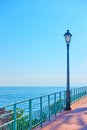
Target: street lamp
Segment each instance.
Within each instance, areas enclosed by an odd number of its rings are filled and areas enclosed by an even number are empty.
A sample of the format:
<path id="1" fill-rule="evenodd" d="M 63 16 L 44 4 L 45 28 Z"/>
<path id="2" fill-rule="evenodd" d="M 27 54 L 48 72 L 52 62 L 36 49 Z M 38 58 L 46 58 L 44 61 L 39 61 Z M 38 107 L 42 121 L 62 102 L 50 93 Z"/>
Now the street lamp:
<path id="1" fill-rule="evenodd" d="M 66 96 L 66 105 L 65 110 L 71 110 L 70 103 L 71 99 L 70 94 L 70 80 L 69 67 L 69 45 L 71 44 L 69 44 L 71 40 L 72 35 L 69 31 L 68 29 L 67 32 L 64 34 L 65 40 L 67 44 L 66 43 L 67 47 L 67 83 Z"/>

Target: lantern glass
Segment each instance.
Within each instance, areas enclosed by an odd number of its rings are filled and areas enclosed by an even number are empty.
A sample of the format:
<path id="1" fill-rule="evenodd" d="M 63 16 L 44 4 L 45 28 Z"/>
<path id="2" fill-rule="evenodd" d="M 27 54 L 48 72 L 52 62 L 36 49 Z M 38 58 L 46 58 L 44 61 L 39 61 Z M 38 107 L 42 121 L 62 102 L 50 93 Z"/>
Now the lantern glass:
<path id="1" fill-rule="evenodd" d="M 66 43 L 70 43 L 71 39 L 71 36 L 70 35 L 66 35 L 65 38 Z"/>

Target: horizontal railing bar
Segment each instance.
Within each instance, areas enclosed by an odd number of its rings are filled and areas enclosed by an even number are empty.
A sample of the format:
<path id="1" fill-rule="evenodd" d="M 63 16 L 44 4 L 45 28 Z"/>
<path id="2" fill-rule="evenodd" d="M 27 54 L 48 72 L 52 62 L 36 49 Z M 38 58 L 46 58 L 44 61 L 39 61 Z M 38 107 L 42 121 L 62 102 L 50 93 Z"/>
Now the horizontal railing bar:
<path id="1" fill-rule="evenodd" d="M 26 102 L 30 101 L 28 100 L 32 100 L 32 101 L 36 99 L 38 99 L 42 97 L 42 98 L 47 96 L 50 95 L 48 96 L 52 95 L 60 93 L 61 92 L 55 92 L 57 93 L 53 93 L 46 95 L 42 96 L 30 99 L 21 101 L 19 102 L 15 102 L 15 103 L 4 106 L 1 106 L 0 108 L 4 108 L 8 107 L 13 106 L 16 104 L 16 105 L 19 104 Z M 60 91 L 63 92 L 65 91 Z"/>
<path id="2" fill-rule="evenodd" d="M 15 112 L 10 112 L 12 113 L 8 113 L 0 115 L 0 118 L 5 116 L 13 114 Z"/>
<path id="3" fill-rule="evenodd" d="M 15 103 L 4 106 L 1 106 L 0 108 L 4 108 L 12 106 L 15 104 L 20 104 L 26 102 L 30 101 L 28 100 L 32 100 L 39 99 L 41 97 L 42 97 L 42 98 L 47 96 L 50 95 L 48 96 L 55 94 L 60 94 L 58 93 L 62 92 L 60 93 L 65 92 L 67 91 L 61 91 L 59 92 L 53 93 L 46 95 L 42 96 L 31 99 L 25 100 L 19 102 L 15 102 Z M 73 88 L 70 90 L 81 88 L 86 88 L 84 87 L 76 87 L 78 88 Z"/>
<path id="4" fill-rule="evenodd" d="M 0 125 L 0 128 L 4 127 L 2 126 L 7 126 L 9 124 L 13 123 L 15 121 L 13 120 L 11 121 L 10 121 L 2 125 Z"/>
<path id="5" fill-rule="evenodd" d="M 15 103 L 11 104 L 5 106 L 1 106 L 0 108 L 4 108 L 13 106 Z"/>
<path id="6" fill-rule="evenodd" d="M 7 125 L 12 123 L 13 122 L 15 121 L 13 120 L 10 121 L 2 125 L 0 125 L 0 128 L 4 126 L 8 126 Z M 22 116 L 16 119 L 17 120 L 18 120 L 26 116 Z"/>

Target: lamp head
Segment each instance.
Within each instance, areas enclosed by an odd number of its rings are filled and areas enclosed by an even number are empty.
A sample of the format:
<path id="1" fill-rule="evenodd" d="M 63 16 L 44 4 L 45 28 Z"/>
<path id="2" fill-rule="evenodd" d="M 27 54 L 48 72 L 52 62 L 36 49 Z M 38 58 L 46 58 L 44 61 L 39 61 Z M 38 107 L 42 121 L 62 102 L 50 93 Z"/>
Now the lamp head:
<path id="1" fill-rule="evenodd" d="M 72 35 L 69 31 L 68 29 L 67 31 L 64 35 L 66 43 L 69 44 L 71 40 Z"/>

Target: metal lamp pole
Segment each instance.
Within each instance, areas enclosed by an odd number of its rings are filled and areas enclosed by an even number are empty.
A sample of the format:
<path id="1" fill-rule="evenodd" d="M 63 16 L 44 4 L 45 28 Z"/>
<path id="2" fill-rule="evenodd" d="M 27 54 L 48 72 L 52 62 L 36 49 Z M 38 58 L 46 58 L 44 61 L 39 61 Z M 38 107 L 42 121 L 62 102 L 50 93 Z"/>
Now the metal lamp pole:
<path id="1" fill-rule="evenodd" d="M 69 30 L 67 30 L 67 32 L 64 34 L 66 43 L 68 44 L 66 44 L 67 46 L 67 83 L 66 96 L 66 105 L 65 110 L 71 110 L 70 104 L 71 100 L 70 93 L 70 78 L 69 65 L 69 48 L 70 44 L 68 43 L 70 43 L 72 34 L 69 32 Z"/>

